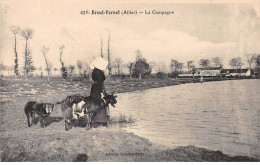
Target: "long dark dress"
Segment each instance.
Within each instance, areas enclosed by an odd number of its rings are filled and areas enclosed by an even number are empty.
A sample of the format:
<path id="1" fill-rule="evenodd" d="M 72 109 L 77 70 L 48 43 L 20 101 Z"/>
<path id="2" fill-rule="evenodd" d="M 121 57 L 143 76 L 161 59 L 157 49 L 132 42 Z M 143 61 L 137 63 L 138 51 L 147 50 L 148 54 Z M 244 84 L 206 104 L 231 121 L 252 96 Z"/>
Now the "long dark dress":
<path id="1" fill-rule="evenodd" d="M 95 68 L 92 73 L 92 78 L 94 81 L 91 88 L 90 96 L 100 101 L 102 101 L 101 94 L 103 92 L 104 88 L 103 89 L 103 84 L 105 80 L 105 76 L 103 71 L 99 69 Z M 106 125 L 107 122 L 109 122 L 109 115 L 107 115 L 107 108 L 100 109 L 97 113 L 91 120 L 96 123 L 101 123 L 102 125 Z"/>

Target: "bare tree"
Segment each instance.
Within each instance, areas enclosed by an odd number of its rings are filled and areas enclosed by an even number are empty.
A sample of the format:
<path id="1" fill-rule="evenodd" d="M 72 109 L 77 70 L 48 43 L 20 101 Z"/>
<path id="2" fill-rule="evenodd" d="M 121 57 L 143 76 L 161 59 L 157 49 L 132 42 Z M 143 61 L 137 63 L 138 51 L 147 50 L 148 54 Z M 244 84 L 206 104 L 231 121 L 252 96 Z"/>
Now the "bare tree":
<path id="1" fill-rule="evenodd" d="M 133 64 L 134 63 L 130 62 L 126 65 L 129 71 L 129 74 L 131 80 L 132 78 L 132 74 L 133 68 Z"/>
<path id="2" fill-rule="evenodd" d="M 234 58 L 229 61 L 229 65 L 233 68 L 240 68 L 245 64 L 241 61 L 243 60 L 239 57 L 235 58 Z"/>
<path id="3" fill-rule="evenodd" d="M 59 47 L 60 51 L 60 56 L 61 68 L 62 76 L 64 80 L 67 78 L 67 70 L 65 66 L 63 61 L 62 60 L 63 51 L 65 47 L 66 46 L 62 45 Z"/>
<path id="4" fill-rule="evenodd" d="M 43 46 L 41 50 L 42 53 L 44 57 L 47 69 L 46 67 L 48 75 L 48 80 L 49 82 L 50 70 L 49 66 L 46 56 L 47 52 L 48 54 L 49 48 L 45 46 Z"/>
<path id="5" fill-rule="evenodd" d="M 43 72 L 42 71 L 43 69 L 41 65 L 38 69 L 40 71 L 41 77 L 42 79 Z"/>
<path id="6" fill-rule="evenodd" d="M 191 72 L 193 76 L 193 80 L 194 78 L 194 76 L 196 72 L 196 66 L 192 64 L 190 67 L 191 68 Z"/>
<path id="7" fill-rule="evenodd" d="M 210 60 L 208 59 L 202 59 L 199 61 L 199 65 L 203 67 L 208 67 L 210 63 Z"/>
<path id="8" fill-rule="evenodd" d="M 13 34 L 15 39 L 14 46 L 15 60 L 14 72 L 17 78 L 19 77 L 19 68 L 18 70 L 19 66 L 18 60 L 17 45 L 16 47 L 17 43 L 17 35 L 20 31 L 20 28 L 15 26 L 11 26 L 10 29 Z"/>
<path id="9" fill-rule="evenodd" d="M 75 68 L 75 66 L 73 65 L 69 65 L 68 69 L 69 67 L 70 78 L 71 76 L 71 82 L 72 80 L 72 74 Z"/>
<path id="10" fill-rule="evenodd" d="M 101 45 L 101 49 L 100 54 L 101 52 L 101 56 L 103 59 L 103 39 L 100 33 L 99 34 Z"/>
<path id="11" fill-rule="evenodd" d="M 260 53 L 257 57 L 256 55 L 255 63 L 257 68 L 259 69 L 260 67 Z"/>
<path id="12" fill-rule="evenodd" d="M 33 71 L 33 67 L 34 68 L 32 64 L 32 61 L 31 52 L 28 46 L 28 40 L 31 39 L 34 32 L 31 28 L 26 28 L 21 31 L 22 38 L 23 36 L 26 41 L 25 49 L 25 53 L 24 68 L 26 78 L 26 80 L 28 76 L 31 71 Z"/>
<path id="13" fill-rule="evenodd" d="M 211 61 L 214 63 L 215 68 L 216 67 L 222 67 L 223 66 L 222 63 L 222 59 L 219 57 L 214 57 L 214 59 L 213 57 Z"/>
<path id="14" fill-rule="evenodd" d="M 178 63 L 177 68 L 179 72 L 182 72 L 183 66 L 185 64 L 181 63 Z"/>
<path id="15" fill-rule="evenodd" d="M 157 72 L 160 72 L 167 73 L 167 67 L 165 63 L 163 62 L 159 63 L 157 65 Z"/>
<path id="16" fill-rule="evenodd" d="M 190 69 L 191 64 L 192 66 L 193 61 L 187 61 L 187 67 L 189 71 Z"/>
<path id="17" fill-rule="evenodd" d="M 110 31 L 108 30 L 109 31 L 108 40 L 108 68 L 109 76 L 111 76 L 111 62 L 110 58 L 111 60 L 110 53 Z"/>
<path id="18" fill-rule="evenodd" d="M 57 67 L 53 68 L 55 76 L 57 74 L 55 73 L 59 70 L 56 68 Z"/>
<path id="19" fill-rule="evenodd" d="M 78 76 L 76 77 L 78 77 L 78 81 L 79 81 L 79 77 L 80 77 L 83 66 L 83 62 L 81 60 L 77 60 Z"/>
<path id="20" fill-rule="evenodd" d="M 252 64 L 253 64 L 256 59 L 256 56 L 252 54 L 253 55 L 246 55 L 249 68 L 251 69 Z"/>
<path id="21" fill-rule="evenodd" d="M 177 72 L 178 70 L 178 66 L 179 62 L 177 60 L 173 59 L 171 59 L 170 68 L 171 66 L 172 71 Z"/>
<path id="22" fill-rule="evenodd" d="M 83 67 L 83 62 L 81 60 L 77 60 L 77 65 L 78 71 L 78 75 L 79 77 L 79 73 L 80 75 Z"/>
<path id="23" fill-rule="evenodd" d="M 121 74 L 120 70 L 122 65 L 122 59 L 120 58 L 116 58 L 113 62 L 113 66 L 116 70 L 118 76 L 119 75 Z"/>

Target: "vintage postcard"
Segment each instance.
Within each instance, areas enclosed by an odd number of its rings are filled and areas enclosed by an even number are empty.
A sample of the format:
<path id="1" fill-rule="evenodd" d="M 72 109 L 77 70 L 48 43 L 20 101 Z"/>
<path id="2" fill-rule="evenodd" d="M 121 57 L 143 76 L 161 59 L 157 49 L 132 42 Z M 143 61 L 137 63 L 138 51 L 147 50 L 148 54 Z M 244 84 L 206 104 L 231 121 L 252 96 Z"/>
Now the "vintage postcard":
<path id="1" fill-rule="evenodd" d="M 0 7 L 0 152 L 1 162 L 148 162 L 246 162 L 259 162 L 260 158 L 260 112 L 260 4 L 260 0 L 186 0 L 182 1 L 174 0 L 104 0 L 100 1 L 88 0 L 0 0 Z"/>

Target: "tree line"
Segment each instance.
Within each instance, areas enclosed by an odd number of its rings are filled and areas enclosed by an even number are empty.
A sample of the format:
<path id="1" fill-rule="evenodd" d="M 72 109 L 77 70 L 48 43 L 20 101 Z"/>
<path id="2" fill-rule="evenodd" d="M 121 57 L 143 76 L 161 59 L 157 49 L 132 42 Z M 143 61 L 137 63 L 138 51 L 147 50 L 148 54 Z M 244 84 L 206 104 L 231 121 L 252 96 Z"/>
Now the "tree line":
<path id="1" fill-rule="evenodd" d="M 110 31 L 108 30 L 109 33 L 108 36 L 107 58 L 108 62 L 108 75 L 112 77 L 112 70 L 115 75 L 119 76 L 124 74 L 121 69 L 123 68 L 127 68 L 130 79 L 133 78 L 140 78 L 138 79 L 146 78 L 150 76 L 154 68 L 157 67 L 157 75 L 160 77 L 168 72 L 171 77 L 176 77 L 183 72 L 184 68 L 187 68 L 186 72 L 192 73 L 194 74 L 196 69 L 202 67 L 202 68 L 211 67 L 223 67 L 223 60 L 219 57 L 215 57 L 211 59 L 200 59 L 197 67 L 194 61 L 190 60 L 184 63 L 179 61 L 175 59 L 170 59 L 170 71 L 168 71 L 167 66 L 163 64 L 158 65 L 153 62 L 149 62 L 144 58 L 141 50 L 137 49 L 135 52 L 136 56 L 135 61 L 124 64 L 122 58 L 116 58 L 111 62 L 110 43 Z M 19 72 L 19 64 L 17 48 L 17 35 L 21 35 L 25 41 L 24 56 L 23 75 L 27 78 L 33 75 L 33 72 L 37 69 L 33 64 L 32 55 L 31 57 L 32 52 L 29 45 L 29 41 L 33 36 L 34 30 L 30 28 L 21 29 L 16 26 L 11 26 L 10 29 L 14 37 L 14 53 L 15 57 L 14 64 L 14 72 L 17 78 L 21 75 Z M 64 80 L 68 78 L 69 75 L 72 79 L 72 75 L 74 72 L 77 65 L 78 74 L 86 78 L 88 73 L 89 76 L 90 69 L 87 62 L 84 62 L 78 59 L 76 66 L 70 64 L 66 66 L 62 57 L 63 57 L 65 46 L 61 45 L 59 48 L 59 60 L 61 64 L 61 69 L 54 68 L 51 64 L 47 59 L 47 55 L 50 49 L 50 48 L 46 46 L 42 46 L 40 50 L 44 58 L 46 66 L 45 70 L 46 70 L 48 77 L 48 82 L 52 69 L 56 73 L 59 69 Z M 260 54 L 252 54 L 250 55 L 246 55 L 249 68 L 255 67 L 259 74 L 260 64 Z M 240 68 L 246 63 L 239 57 L 235 57 L 237 58 L 233 58 L 229 61 L 229 65 L 233 68 Z M 100 53 L 101 57 L 104 57 L 103 48 L 103 39 L 99 32 L 100 42 Z M 41 77 L 43 68 L 39 66 L 38 70 L 41 70 Z"/>

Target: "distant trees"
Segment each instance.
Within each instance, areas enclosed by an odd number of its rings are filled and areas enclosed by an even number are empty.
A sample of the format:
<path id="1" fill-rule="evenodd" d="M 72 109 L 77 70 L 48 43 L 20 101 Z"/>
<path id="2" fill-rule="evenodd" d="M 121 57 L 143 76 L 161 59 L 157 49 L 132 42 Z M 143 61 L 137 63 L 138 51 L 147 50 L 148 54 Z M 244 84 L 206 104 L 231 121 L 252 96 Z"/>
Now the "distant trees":
<path id="1" fill-rule="evenodd" d="M 48 82 L 49 80 L 50 72 L 50 68 L 46 57 L 47 52 L 48 54 L 49 48 L 45 46 L 43 46 L 41 50 L 42 53 L 44 57 L 47 69 L 46 67 L 48 75 Z"/>
<path id="2" fill-rule="evenodd" d="M 62 60 L 63 51 L 65 47 L 66 46 L 62 45 L 59 47 L 60 52 L 60 56 L 61 68 L 62 76 L 64 80 L 67 78 L 67 70 L 65 66 L 63 61 Z"/>
<path id="3" fill-rule="evenodd" d="M 56 76 L 56 72 L 59 70 L 57 68 L 53 68 L 53 70 Z"/>
<path id="4" fill-rule="evenodd" d="M 121 58 L 117 58 L 112 62 L 112 66 L 116 71 L 117 75 L 120 75 L 122 73 L 120 72 L 123 62 Z"/>
<path id="5" fill-rule="evenodd" d="M 171 61 L 170 66 L 173 72 L 177 73 L 178 69 L 178 66 L 179 62 L 177 60 L 173 59 L 171 59 Z"/>
<path id="6" fill-rule="evenodd" d="M 176 59 L 171 59 L 171 61 L 170 66 L 172 71 L 171 76 L 173 77 L 177 77 L 180 72 L 182 71 L 183 67 L 183 63 L 178 62 Z"/>
<path id="7" fill-rule="evenodd" d="M 80 75 L 83 67 L 83 62 L 81 60 L 77 60 L 77 65 L 78 71 L 78 75 Z"/>
<path id="8" fill-rule="evenodd" d="M 166 73 L 167 71 L 167 67 L 165 63 L 158 63 L 157 66 L 157 72 L 161 72 Z"/>
<path id="9" fill-rule="evenodd" d="M 245 64 L 241 61 L 243 60 L 239 57 L 235 58 L 234 58 L 229 61 L 229 65 L 233 68 L 240 68 Z"/>
<path id="10" fill-rule="evenodd" d="M 35 70 L 35 66 L 34 68 L 33 63 L 31 55 L 31 50 L 29 48 L 28 44 L 28 40 L 31 39 L 34 32 L 31 28 L 26 28 L 21 31 L 21 34 L 23 38 L 24 38 L 26 42 L 25 46 L 25 50 L 24 55 L 25 53 L 24 67 L 24 71 L 26 78 L 27 78 L 30 73 L 34 70 Z"/>
<path id="11" fill-rule="evenodd" d="M 111 76 L 112 69 L 111 64 L 110 50 L 110 32 L 109 30 L 108 43 L 108 64 L 107 69 L 108 67 L 109 76 Z"/>
<path id="12" fill-rule="evenodd" d="M 72 82 L 72 74 L 75 68 L 75 66 L 73 65 L 69 65 L 68 69 L 69 67 L 69 72 L 71 79 Z"/>
<path id="13" fill-rule="evenodd" d="M 128 67 L 129 73 L 129 78 L 132 79 L 132 75 L 133 65 L 135 63 L 132 62 L 130 62 L 126 64 L 127 69 Z"/>
<path id="14" fill-rule="evenodd" d="M 141 50 L 140 51 L 139 49 L 135 51 L 136 55 L 136 60 L 134 64 L 133 65 L 133 76 L 137 78 L 138 76 L 139 78 L 140 79 L 141 79 L 145 77 L 150 75 L 152 70 L 148 63 L 147 64 L 147 60 L 144 58 L 143 58 Z"/>
<path id="15" fill-rule="evenodd" d="M 256 68 L 258 68 L 259 70 L 260 66 L 260 55 L 259 55 L 255 58 Z"/>
<path id="16" fill-rule="evenodd" d="M 189 71 L 190 69 L 191 64 L 192 66 L 193 61 L 187 61 L 187 67 Z"/>
<path id="17" fill-rule="evenodd" d="M 103 39 L 100 33 L 99 34 L 101 44 L 101 48 L 100 52 L 102 59 L 103 57 Z"/>
<path id="18" fill-rule="evenodd" d="M 210 61 L 209 59 L 200 59 L 199 64 L 201 66 L 205 68 L 205 67 L 209 67 Z"/>
<path id="19" fill-rule="evenodd" d="M 248 66 L 251 70 L 252 63 L 253 64 L 256 59 L 257 58 L 253 55 L 246 55 L 247 59 Z"/>
<path id="20" fill-rule="evenodd" d="M 14 72 L 17 78 L 19 77 L 19 68 L 18 70 L 19 66 L 18 60 L 17 45 L 16 47 L 17 43 L 17 35 L 20 31 L 20 28 L 16 26 L 11 26 L 10 29 L 13 34 L 15 39 L 14 44 L 15 61 Z"/>
<path id="21" fill-rule="evenodd" d="M 222 63 L 222 59 L 219 57 L 213 57 L 215 58 L 211 58 L 213 59 L 211 60 L 215 67 L 222 67 L 223 66 Z"/>

